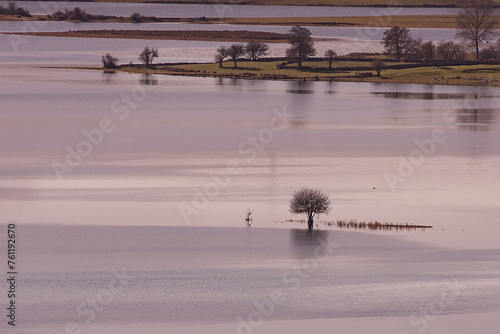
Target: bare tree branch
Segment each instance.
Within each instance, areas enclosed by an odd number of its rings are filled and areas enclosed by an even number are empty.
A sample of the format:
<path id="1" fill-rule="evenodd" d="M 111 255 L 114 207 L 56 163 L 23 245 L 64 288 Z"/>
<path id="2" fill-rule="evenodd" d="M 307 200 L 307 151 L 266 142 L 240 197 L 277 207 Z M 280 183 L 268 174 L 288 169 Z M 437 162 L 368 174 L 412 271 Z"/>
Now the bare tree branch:
<path id="1" fill-rule="evenodd" d="M 457 37 L 461 38 L 464 42 L 468 42 L 475 48 L 476 56 L 476 60 L 479 61 L 480 44 L 495 37 L 496 33 L 495 30 L 498 25 L 498 17 L 494 13 L 494 9 L 490 4 L 483 0 L 468 0 L 463 6 L 463 8 L 457 19 L 457 23 L 460 30 L 457 33 Z"/>
<path id="2" fill-rule="evenodd" d="M 293 26 L 289 32 L 289 40 L 290 48 L 286 49 L 286 54 L 287 58 L 298 63 L 298 67 L 301 68 L 302 66 L 302 62 L 306 60 L 307 58 L 315 55 L 316 51 L 314 47 L 314 42 L 312 39 L 310 30 L 306 28 L 299 26 Z"/>
<path id="3" fill-rule="evenodd" d="M 293 214 L 301 214 L 305 213 L 308 217 L 308 228 L 311 229 L 313 228 L 313 219 L 316 214 L 328 213 L 330 210 L 330 200 L 328 195 L 324 193 L 319 189 L 305 187 L 294 192 L 290 201 L 290 212 Z"/>

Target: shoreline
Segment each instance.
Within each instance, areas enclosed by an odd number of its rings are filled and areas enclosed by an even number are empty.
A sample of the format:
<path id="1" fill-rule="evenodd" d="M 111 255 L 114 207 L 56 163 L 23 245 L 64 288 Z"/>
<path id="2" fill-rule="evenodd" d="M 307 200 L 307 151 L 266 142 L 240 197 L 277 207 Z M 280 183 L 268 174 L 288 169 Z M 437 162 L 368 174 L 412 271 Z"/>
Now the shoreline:
<path id="1" fill-rule="evenodd" d="M 424 64 L 417 66 L 411 64 L 407 67 L 398 68 L 397 64 L 383 71 L 381 76 L 374 75 L 375 71 L 367 69 L 370 63 L 362 66 L 347 68 L 342 66 L 338 69 L 310 72 L 291 67 L 280 69 L 275 68 L 281 61 L 239 61 L 239 68 L 230 67 L 229 63 L 224 63 L 225 66 L 221 68 L 215 63 L 158 64 L 150 68 L 145 68 L 141 65 L 121 65 L 117 68 L 109 69 L 98 67 L 81 67 L 76 69 L 99 70 L 106 72 L 120 72 L 151 75 L 167 75 L 178 76 L 222 78 L 252 80 L 287 81 L 316 81 L 339 82 L 361 82 L 407 84 L 443 85 L 448 86 L 479 86 L 500 87 L 500 65 L 490 64 L 459 64 L 455 65 L 443 64 Z"/>

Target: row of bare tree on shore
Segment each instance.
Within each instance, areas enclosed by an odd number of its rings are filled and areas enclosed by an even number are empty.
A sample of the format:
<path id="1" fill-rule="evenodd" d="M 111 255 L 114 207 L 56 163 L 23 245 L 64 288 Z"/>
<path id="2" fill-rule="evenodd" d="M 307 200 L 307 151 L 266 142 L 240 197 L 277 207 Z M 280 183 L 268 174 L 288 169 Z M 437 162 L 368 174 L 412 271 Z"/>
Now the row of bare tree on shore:
<path id="1" fill-rule="evenodd" d="M 495 30 L 499 23 L 493 7 L 487 2 L 482 0 L 470 0 L 465 3 L 457 19 L 457 35 L 463 43 L 458 43 L 450 41 L 441 41 L 436 45 L 433 41 L 423 42 L 421 38 L 416 39 L 412 37 L 409 29 L 397 26 L 385 31 L 382 43 L 385 49 L 385 54 L 398 61 L 407 61 L 411 62 L 440 60 L 445 61 L 462 61 L 467 59 L 469 48 L 474 51 L 476 61 L 500 61 L 500 40 L 495 43 L 490 43 L 497 35 Z M 293 26 L 289 32 L 289 42 L 290 46 L 285 52 L 288 61 L 296 63 L 300 69 L 304 61 L 311 57 L 317 56 L 310 30 L 300 26 Z M 249 59 L 255 60 L 259 57 L 266 55 L 269 48 L 264 42 L 251 42 L 245 47 L 241 44 L 234 44 L 228 47 L 222 46 L 218 49 L 215 58 L 221 68 L 225 59 L 230 58 L 234 63 L 237 67 L 237 60 L 247 54 Z M 338 55 L 330 48 L 325 53 L 323 57 L 328 63 L 330 68 Z M 258 57 L 250 57 L 249 50 L 254 49 L 265 51 L 258 54 Z M 383 67 L 380 61 L 376 61 L 372 64 L 377 70 Z M 484 44 L 488 45 L 482 48 Z"/>
<path id="2" fill-rule="evenodd" d="M 314 47 L 314 43 L 309 29 L 299 26 L 293 26 L 289 32 L 289 41 L 290 47 L 286 51 L 287 58 L 294 62 L 298 63 L 299 69 L 302 65 L 302 62 L 308 58 L 316 55 L 316 51 Z M 224 46 L 219 47 L 215 56 L 215 61 L 219 63 L 219 67 L 222 67 L 223 62 L 226 58 L 230 58 L 233 62 L 235 67 L 237 67 L 237 60 L 247 54 L 249 59 L 256 60 L 268 54 L 269 47 L 266 43 L 255 41 L 251 41 L 245 46 L 242 44 L 233 44 L 228 47 Z M 328 50 L 332 55 L 332 62 L 335 56 L 336 58 L 336 53 L 332 50 Z"/>
<path id="3" fill-rule="evenodd" d="M 234 66 L 237 67 L 237 60 L 243 56 L 247 55 L 249 59 L 256 61 L 260 58 L 268 55 L 269 46 L 265 43 L 257 41 L 249 41 L 246 45 L 240 44 L 233 44 L 228 47 L 224 46 L 220 46 L 217 50 L 215 57 L 215 61 L 219 63 L 219 67 L 222 67 L 222 63 L 226 58 L 230 58 L 234 62 Z"/>
<path id="4" fill-rule="evenodd" d="M 157 48 L 146 46 L 143 50 L 139 55 L 138 59 L 139 59 L 141 63 L 145 65 L 145 67 L 149 67 L 153 63 L 154 59 L 159 57 L 159 53 Z M 101 60 L 104 68 L 113 69 L 117 68 L 119 59 L 111 54 L 107 53 L 108 54 L 103 55 Z"/>
<path id="5" fill-rule="evenodd" d="M 475 55 L 476 61 L 499 61 L 500 41 L 492 44 L 488 43 L 498 35 L 495 30 L 498 26 L 498 16 L 494 15 L 494 9 L 488 2 L 481 0 L 472 0 L 466 2 L 465 6 L 461 11 L 456 21 L 458 30 L 456 35 L 464 44 L 447 41 L 440 42 L 437 46 L 431 41 L 423 43 L 421 39 L 413 39 L 408 28 L 394 27 L 384 33 L 384 37 L 382 43 L 386 49 L 386 53 L 392 56 L 398 61 L 432 61 L 437 59 L 450 61 L 457 60 L 465 60 L 467 56 L 467 48 L 472 49 Z M 486 43 L 487 47 L 481 48 Z"/>
<path id="6" fill-rule="evenodd" d="M 473 50 L 475 61 L 491 61 L 496 62 L 500 61 L 500 40 L 495 43 L 490 43 L 497 35 L 496 29 L 499 23 L 493 7 L 487 2 L 483 0 L 468 0 L 457 17 L 457 35 L 463 43 L 448 41 L 442 41 L 437 44 L 431 41 L 424 42 L 419 38 L 413 38 L 408 28 L 396 26 L 384 32 L 384 36 L 381 42 L 385 49 L 385 54 L 398 62 L 430 62 L 439 60 L 449 62 L 466 60 L 469 55 L 467 50 Z M 298 68 L 302 68 L 303 62 L 317 54 L 310 29 L 300 26 L 293 26 L 288 33 L 290 47 L 284 52 L 289 63 L 296 63 Z M 228 46 L 223 45 L 218 48 L 215 55 L 215 61 L 222 67 L 225 60 L 229 58 L 237 68 L 237 61 L 246 56 L 250 60 L 256 61 L 270 54 L 268 43 L 257 41 L 250 41 L 246 45 L 239 43 Z M 158 49 L 146 47 L 140 55 L 139 60 L 147 67 L 152 65 L 153 59 L 158 57 Z M 109 54 L 103 56 L 102 61 L 105 68 L 116 68 L 118 59 Z M 322 58 L 327 61 L 329 69 L 338 56 L 334 50 L 328 48 Z M 382 60 L 374 60 L 371 67 L 380 75 L 380 71 L 387 67 Z"/>

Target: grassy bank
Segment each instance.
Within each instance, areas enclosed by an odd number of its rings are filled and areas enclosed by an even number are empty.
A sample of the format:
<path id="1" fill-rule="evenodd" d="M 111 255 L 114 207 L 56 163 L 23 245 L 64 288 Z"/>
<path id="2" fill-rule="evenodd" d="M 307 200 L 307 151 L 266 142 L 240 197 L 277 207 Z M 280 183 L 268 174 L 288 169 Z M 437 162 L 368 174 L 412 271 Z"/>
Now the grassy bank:
<path id="1" fill-rule="evenodd" d="M 267 32 L 243 31 L 196 31 L 190 30 L 186 31 L 168 30 L 161 31 L 151 30 L 90 30 L 86 31 L 47 32 L 23 33 L 7 33 L 5 34 L 57 37 L 96 38 L 140 39 L 161 40 L 182 40 L 205 41 L 238 42 L 259 41 L 269 43 L 285 43 L 289 40 L 286 34 L 271 33 Z"/>
<path id="2" fill-rule="evenodd" d="M 403 83 L 478 86 L 491 86 L 500 87 L 500 65 L 470 65 L 410 67 L 416 65 L 408 64 L 408 68 L 388 69 L 382 71 L 381 76 L 376 76 L 376 72 L 369 69 L 371 62 L 359 61 L 338 61 L 333 63 L 332 70 L 328 70 L 327 62 L 317 61 L 308 61 L 303 64 L 305 68 L 301 69 L 289 64 L 284 68 L 276 68 L 282 61 L 240 61 L 235 69 L 232 63 L 226 62 L 222 68 L 213 63 L 197 64 L 159 65 L 149 69 L 137 65 L 133 66 L 128 65 L 119 67 L 117 71 L 137 73 L 208 77 L 216 77 L 242 79 L 271 80 L 298 80 L 321 81 Z M 392 66 L 403 65 L 396 63 L 391 63 Z"/>
<path id="3" fill-rule="evenodd" d="M 415 15 L 413 16 L 369 16 L 347 17 L 312 17 L 290 18 L 233 18 L 213 19 L 218 22 L 229 24 L 260 25 L 283 25 L 290 26 L 294 25 L 313 26 L 359 27 L 390 27 L 397 26 L 411 28 L 445 28 L 454 29 L 458 27 L 456 21 L 458 17 L 454 15 L 424 16 Z"/>

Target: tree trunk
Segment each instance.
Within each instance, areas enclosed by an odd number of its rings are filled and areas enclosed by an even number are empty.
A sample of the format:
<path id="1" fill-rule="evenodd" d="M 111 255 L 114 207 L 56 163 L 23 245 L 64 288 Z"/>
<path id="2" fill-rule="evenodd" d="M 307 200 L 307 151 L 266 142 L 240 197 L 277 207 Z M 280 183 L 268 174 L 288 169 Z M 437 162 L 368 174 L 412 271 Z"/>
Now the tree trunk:
<path id="1" fill-rule="evenodd" d="M 332 61 L 329 61 L 329 69 L 331 69 L 332 63 Z"/>
<path id="2" fill-rule="evenodd" d="M 479 62 L 479 44 L 476 40 L 476 61 Z"/>
<path id="3" fill-rule="evenodd" d="M 234 66 L 236 69 L 237 65 L 236 60 L 234 60 Z"/>
<path id="4" fill-rule="evenodd" d="M 314 217 L 310 216 L 308 218 L 308 229 L 311 230 L 313 229 L 313 218 Z"/>
<path id="5" fill-rule="evenodd" d="M 223 65 L 222 67 L 223 60 L 220 60 L 219 63 L 219 67 L 221 67 L 222 69 Z"/>

